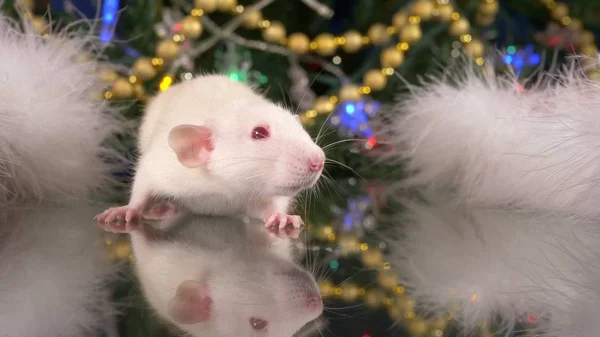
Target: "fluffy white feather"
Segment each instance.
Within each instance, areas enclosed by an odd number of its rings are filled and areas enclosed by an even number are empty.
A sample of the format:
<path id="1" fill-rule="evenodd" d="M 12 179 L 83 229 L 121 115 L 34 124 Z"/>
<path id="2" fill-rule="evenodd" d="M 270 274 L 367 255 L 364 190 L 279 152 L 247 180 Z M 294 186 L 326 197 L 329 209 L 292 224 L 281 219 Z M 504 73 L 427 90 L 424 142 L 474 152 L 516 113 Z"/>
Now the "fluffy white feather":
<path id="1" fill-rule="evenodd" d="M 79 204 L 73 204 L 60 207 L 47 205 L 37 205 L 30 207 L 23 205 L 10 210 L 5 208 L 0 209 L 0 323 L 2 336 L 19 337 L 70 337 L 97 336 L 99 331 L 105 331 L 110 324 L 113 317 L 114 311 L 109 301 L 109 292 L 106 285 L 113 275 L 114 270 L 108 258 L 108 254 L 90 220 L 99 209 Z"/>
<path id="2" fill-rule="evenodd" d="M 500 77 L 488 69 L 488 76 L 483 76 L 469 64 L 450 70 L 444 75 L 411 87 L 408 94 L 401 96 L 398 105 L 384 117 L 391 119 L 391 126 L 384 131 L 389 133 L 395 149 L 385 154 L 386 159 L 405 164 L 411 174 L 409 178 L 397 184 L 398 187 L 419 186 L 432 190 L 440 189 L 452 189 L 469 204 L 480 206 L 515 206 L 598 215 L 600 210 L 597 206 L 600 202 L 600 125 L 600 85 L 581 78 L 579 67 L 575 63 L 560 74 L 542 75 L 531 89 L 522 92 L 522 87 L 516 76 Z"/>
<path id="3" fill-rule="evenodd" d="M 0 204 L 19 199 L 35 199 L 65 197 L 85 198 L 91 190 L 103 187 L 108 183 L 114 164 L 108 164 L 101 156 L 117 159 L 116 154 L 102 146 L 102 142 L 121 126 L 117 114 L 104 102 L 93 97 L 102 91 L 103 85 L 93 71 L 98 65 L 94 51 L 96 43 L 92 34 L 64 30 L 43 38 L 37 34 L 26 24 L 23 30 L 18 24 L 0 14 L 0 107 Z M 76 57 L 82 57 L 86 52 L 95 59 L 84 61 L 76 61 Z"/>
<path id="4" fill-rule="evenodd" d="M 472 332 L 479 324 L 499 318 L 500 322 L 495 328 L 507 332 L 531 313 L 535 317 L 543 317 L 554 312 L 566 311 L 570 308 L 569 300 L 577 297 L 588 289 L 582 285 L 586 283 L 589 265 L 595 263 L 596 255 L 600 248 L 600 233 L 594 229 L 596 223 L 591 220 L 548 213 L 520 212 L 466 208 L 462 204 L 439 201 L 428 205 L 408 202 L 408 209 L 398 240 L 391 243 L 393 250 L 390 261 L 415 299 L 425 310 L 437 313 L 443 313 L 459 308 L 457 320 L 467 332 Z"/>

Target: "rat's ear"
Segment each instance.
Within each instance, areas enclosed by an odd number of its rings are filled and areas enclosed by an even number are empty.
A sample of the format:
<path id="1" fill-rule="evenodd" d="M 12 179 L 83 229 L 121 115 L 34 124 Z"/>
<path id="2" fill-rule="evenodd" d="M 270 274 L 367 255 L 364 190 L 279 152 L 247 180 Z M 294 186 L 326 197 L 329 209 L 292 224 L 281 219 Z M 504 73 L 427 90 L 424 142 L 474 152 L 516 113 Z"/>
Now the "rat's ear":
<path id="1" fill-rule="evenodd" d="M 180 324 L 192 324 L 205 322 L 211 319 L 212 299 L 209 295 L 208 285 L 192 280 L 183 282 L 177 289 L 176 294 L 169 302 L 168 307 L 168 312 L 173 321 Z"/>
<path id="2" fill-rule="evenodd" d="M 178 125 L 170 131 L 168 139 L 169 145 L 175 152 L 180 163 L 188 168 L 192 168 L 204 165 L 208 162 L 210 155 L 213 150 L 212 134 L 212 130 L 206 126 L 186 125 Z"/>

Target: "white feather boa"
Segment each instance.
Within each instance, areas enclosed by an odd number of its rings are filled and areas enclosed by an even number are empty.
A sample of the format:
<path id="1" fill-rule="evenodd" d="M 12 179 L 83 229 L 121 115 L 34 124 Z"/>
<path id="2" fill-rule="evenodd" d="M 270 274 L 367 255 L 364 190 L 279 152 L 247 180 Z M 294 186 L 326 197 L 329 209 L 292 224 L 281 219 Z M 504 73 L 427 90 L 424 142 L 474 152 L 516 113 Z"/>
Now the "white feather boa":
<path id="1" fill-rule="evenodd" d="M 0 14 L 0 100 L 0 204 L 16 200 L 71 197 L 86 198 L 91 190 L 106 187 L 110 180 L 110 173 L 116 166 L 108 163 L 100 156 L 116 160 L 116 154 L 101 144 L 123 125 L 116 112 L 105 102 L 93 97 L 102 93 L 103 85 L 94 71 L 98 66 L 95 50 L 97 38 L 90 34 L 65 30 L 50 34 L 46 39 L 35 33 L 31 27 L 24 22 L 24 29 L 17 23 Z M 90 55 L 92 59 L 80 60 L 84 53 Z"/>

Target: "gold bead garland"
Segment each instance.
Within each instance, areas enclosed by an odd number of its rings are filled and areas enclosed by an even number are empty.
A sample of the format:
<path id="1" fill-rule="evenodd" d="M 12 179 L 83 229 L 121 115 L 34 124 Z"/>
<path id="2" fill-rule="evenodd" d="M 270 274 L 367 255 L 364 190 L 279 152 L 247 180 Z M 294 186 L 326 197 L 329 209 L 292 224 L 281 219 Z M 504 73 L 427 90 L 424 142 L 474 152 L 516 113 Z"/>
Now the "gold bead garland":
<path id="1" fill-rule="evenodd" d="M 390 270 L 390 263 L 385 261 L 383 252 L 377 248 L 371 247 L 368 243 L 359 241 L 356 237 L 350 234 L 337 235 L 331 226 L 324 226 L 313 232 L 313 226 L 308 225 L 306 230 L 312 235 L 321 240 L 332 242 L 336 242 L 343 256 L 359 254 L 362 262 L 368 268 L 377 271 L 377 278 L 378 288 L 362 288 L 351 282 L 345 282 L 339 286 L 334 285 L 330 280 L 324 280 L 319 284 L 322 297 L 326 299 L 330 298 L 342 300 L 348 302 L 362 301 L 370 308 L 375 309 L 385 307 L 390 317 L 395 320 L 403 322 L 413 336 L 417 337 L 427 335 L 434 337 L 442 337 L 448 322 L 452 319 L 452 315 L 430 319 L 425 319 L 415 314 L 416 302 L 407 295 L 405 289 L 399 282 L 398 275 Z"/>

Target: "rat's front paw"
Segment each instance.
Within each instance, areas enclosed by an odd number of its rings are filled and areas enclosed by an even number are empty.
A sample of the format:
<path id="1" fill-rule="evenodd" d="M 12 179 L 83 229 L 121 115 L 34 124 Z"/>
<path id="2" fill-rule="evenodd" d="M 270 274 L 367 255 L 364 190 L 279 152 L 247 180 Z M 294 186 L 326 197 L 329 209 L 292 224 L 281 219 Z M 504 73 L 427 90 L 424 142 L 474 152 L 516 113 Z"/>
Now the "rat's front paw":
<path id="1" fill-rule="evenodd" d="M 108 209 L 102 213 L 96 216 L 97 225 L 98 227 L 110 232 L 119 233 L 129 232 L 135 229 L 139 224 L 140 217 L 137 209 L 127 206 L 122 206 Z"/>
<path id="2" fill-rule="evenodd" d="M 300 233 L 302 230 L 304 225 L 302 220 L 300 216 L 294 215 L 288 215 L 283 213 L 279 213 L 271 216 L 267 219 L 264 226 L 272 232 L 284 237 L 298 238 Z M 288 227 L 288 223 L 292 225 L 292 228 Z"/>

